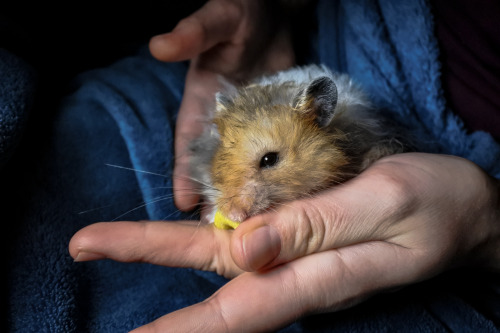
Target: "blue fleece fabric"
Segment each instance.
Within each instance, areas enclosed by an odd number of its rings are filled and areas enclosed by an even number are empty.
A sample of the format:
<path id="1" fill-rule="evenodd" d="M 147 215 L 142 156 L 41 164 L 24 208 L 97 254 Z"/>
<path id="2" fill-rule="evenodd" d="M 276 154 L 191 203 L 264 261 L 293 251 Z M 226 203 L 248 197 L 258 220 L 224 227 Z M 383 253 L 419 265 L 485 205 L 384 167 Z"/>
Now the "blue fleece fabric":
<path id="1" fill-rule="evenodd" d="M 14 332 L 124 332 L 170 312 L 206 299 L 227 281 L 216 274 L 142 264 L 123 264 L 109 261 L 74 263 L 67 252 L 68 239 L 80 228 L 97 221 L 119 219 L 180 219 L 186 216 L 177 211 L 170 196 L 175 117 L 182 95 L 186 65 L 161 63 L 142 53 L 118 62 L 109 67 L 84 73 L 75 80 L 73 90 L 61 103 L 55 116 L 42 127 L 32 123 L 36 131 L 30 135 L 2 171 L 2 191 L 5 196 L 0 203 L 7 228 L 4 254 L 8 253 L 6 300 L 9 309 L 6 313 L 7 330 Z M 494 176 L 500 177 L 499 146 L 486 132 L 467 133 L 460 122 L 446 106 L 439 80 L 438 52 L 429 9 L 425 1 L 324 1 L 318 3 L 318 28 L 314 46 L 316 59 L 339 71 L 348 72 L 365 87 L 377 103 L 416 132 L 422 150 L 460 155 L 477 163 Z M 336 313 L 312 316 L 300 320 L 285 328 L 282 332 L 496 332 L 500 324 L 500 291 L 497 275 L 468 270 L 450 272 L 431 280 L 393 293 L 380 295 L 354 308 Z M 12 75 L 12 55 L 0 51 L 1 117 L 26 109 L 29 93 L 10 94 L 26 76 L 22 66 Z M 16 136 L 24 126 L 20 116 L 13 131 Z M 115 165 L 154 173 L 134 172 L 108 165 Z"/>
<path id="2" fill-rule="evenodd" d="M 361 83 L 379 107 L 386 109 L 402 123 L 407 124 L 415 133 L 421 151 L 452 154 L 472 160 L 494 176 L 500 177 L 500 147 L 489 134 L 480 131 L 469 133 L 465 130 L 463 123 L 447 106 L 442 91 L 440 79 L 439 49 L 435 38 L 432 17 L 427 1 L 381 1 L 365 0 L 349 1 L 320 1 L 318 10 L 320 14 L 317 50 L 317 60 L 340 72 L 346 72 Z"/>
<path id="3" fill-rule="evenodd" d="M 35 91 L 36 82 L 34 71 L 29 65 L 17 57 L 11 54 L 6 50 L 0 48 L 0 147 L 0 168 L 9 159 L 19 142 L 23 132 Z"/>

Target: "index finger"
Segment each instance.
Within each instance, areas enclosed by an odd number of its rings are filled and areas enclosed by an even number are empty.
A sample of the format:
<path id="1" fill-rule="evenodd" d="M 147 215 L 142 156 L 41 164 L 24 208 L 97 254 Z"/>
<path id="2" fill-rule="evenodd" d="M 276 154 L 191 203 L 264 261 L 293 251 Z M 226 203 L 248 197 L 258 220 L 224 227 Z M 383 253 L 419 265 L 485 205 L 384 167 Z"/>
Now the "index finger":
<path id="1" fill-rule="evenodd" d="M 191 15 L 179 22 L 172 32 L 156 36 L 151 39 L 149 47 L 152 54 L 155 58 L 164 61 L 181 61 L 191 59 L 218 44 L 229 40 L 235 31 L 237 26 L 240 22 L 241 10 L 234 2 L 228 1 L 209 1 L 200 9 Z"/>
<path id="2" fill-rule="evenodd" d="M 197 60 L 191 62 L 186 78 L 186 82 L 184 94 L 181 104 L 177 119 L 175 133 L 175 160 L 173 180 L 174 184 L 174 198 L 176 206 L 180 209 L 186 211 L 194 208 L 198 202 L 199 197 L 197 189 L 199 184 L 195 184 L 190 176 L 190 162 L 191 154 L 189 150 L 189 145 L 191 141 L 201 135 L 209 120 L 209 110 L 214 108 L 215 98 L 215 93 L 218 89 L 220 85 L 216 74 L 210 71 L 201 69 L 197 67 Z"/>
<path id="3" fill-rule="evenodd" d="M 200 225 L 199 221 L 192 221 L 181 223 L 157 221 L 142 221 L 140 222 L 104 222 L 93 224 L 82 229 L 73 236 L 69 244 L 69 252 L 76 261 L 83 261 L 103 259 L 111 259 L 123 262 L 144 262 L 173 267 L 183 267 L 216 272 L 227 277 L 233 277 L 241 272 L 233 262 L 228 252 L 230 232 L 219 230 L 210 225 Z"/>

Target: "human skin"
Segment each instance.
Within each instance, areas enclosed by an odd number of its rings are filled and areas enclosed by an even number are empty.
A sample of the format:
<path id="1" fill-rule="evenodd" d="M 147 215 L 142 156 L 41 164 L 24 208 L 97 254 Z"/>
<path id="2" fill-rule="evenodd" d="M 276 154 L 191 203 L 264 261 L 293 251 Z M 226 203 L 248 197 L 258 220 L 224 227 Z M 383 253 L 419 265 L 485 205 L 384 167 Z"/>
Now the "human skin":
<path id="1" fill-rule="evenodd" d="M 88 226 L 74 235 L 68 248 L 76 262 L 106 258 L 124 262 L 146 262 L 161 265 L 213 271 L 233 279 L 205 301 L 166 315 L 136 330 L 140 332 L 160 332 L 175 328 L 179 332 L 212 331 L 267 331 L 277 329 L 304 315 L 320 312 L 335 311 L 358 303 L 376 293 L 428 279 L 452 268 L 470 266 L 498 270 L 500 260 L 499 183 L 469 161 L 451 156 L 413 153 L 390 156 L 377 162 L 358 177 L 309 199 L 292 202 L 279 208 L 276 212 L 256 216 L 244 222 L 235 231 L 219 230 L 210 225 L 199 226 L 197 221 L 174 223 L 151 222 L 104 222 Z"/>
<path id="2" fill-rule="evenodd" d="M 356 304 L 376 293 L 428 279 L 451 268 L 462 266 L 474 266 L 498 270 L 500 260 L 499 182 L 469 161 L 453 156 L 413 153 L 390 156 L 377 162 L 356 178 L 307 200 L 298 200 L 279 207 L 277 211 L 250 218 L 233 231 L 219 230 L 210 225 L 200 226 L 198 221 L 166 223 L 152 221 L 100 223 L 88 226 L 75 234 L 69 245 L 70 254 L 77 262 L 107 258 L 124 262 L 147 262 L 160 265 L 214 271 L 232 279 L 207 300 L 164 316 L 145 326 L 138 328 L 136 332 L 186 331 L 268 331 L 281 327 L 305 314 L 337 310 Z M 189 157 L 186 153 L 186 144 L 201 132 L 200 119 L 204 119 L 205 105 L 210 102 L 219 86 L 217 74 L 237 82 L 264 72 L 283 69 L 295 63 L 285 20 L 276 25 L 258 25 L 269 12 L 261 8 L 262 1 L 213 0 L 178 25 L 173 32 L 153 38 L 150 44 L 151 54 L 163 61 L 191 60 L 176 130 L 176 165 L 174 175 L 174 195 L 179 209 L 191 209 L 198 201 L 194 184 L 189 181 L 185 166 Z M 278 31 L 269 38 L 255 40 L 255 36 L 267 36 L 270 31 Z"/>
<path id="3" fill-rule="evenodd" d="M 187 146 L 191 140 L 201 134 L 203 124 L 207 118 L 206 114 L 207 106 L 213 103 L 215 94 L 221 87 L 220 76 L 237 83 L 261 74 L 285 69 L 293 65 L 295 60 L 291 39 L 286 21 L 272 17 L 272 12 L 265 0 L 252 1 L 238 0 L 217 0 L 209 2 L 201 9 L 179 22 L 172 32 L 154 37 L 150 42 L 150 50 L 153 56 L 162 61 L 174 61 L 191 60 L 186 79 L 183 98 L 178 115 L 175 137 L 174 196 L 177 207 L 182 210 L 191 210 L 198 202 L 199 198 L 196 194 L 196 185 L 192 183 L 187 172 L 189 160 Z"/>

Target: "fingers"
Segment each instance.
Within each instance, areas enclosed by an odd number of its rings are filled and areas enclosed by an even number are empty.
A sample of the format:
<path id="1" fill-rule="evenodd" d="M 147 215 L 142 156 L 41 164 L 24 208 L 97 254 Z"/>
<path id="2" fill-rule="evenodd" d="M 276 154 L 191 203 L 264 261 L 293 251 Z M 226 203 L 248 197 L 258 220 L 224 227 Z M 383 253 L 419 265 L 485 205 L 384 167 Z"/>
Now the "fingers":
<path id="1" fill-rule="evenodd" d="M 104 222 L 91 225 L 78 231 L 72 238 L 69 245 L 69 252 L 76 261 L 87 261 L 107 258 L 123 262 L 145 262 L 174 267 L 186 267 L 216 272 L 227 277 L 233 277 L 241 272 L 232 261 L 228 252 L 228 248 L 230 233 L 215 229 L 212 225 L 199 226 L 199 222 L 181 223 L 153 221 L 145 222 Z"/>
<path id="2" fill-rule="evenodd" d="M 152 38 L 150 42 L 150 52 L 158 59 L 164 61 L 177 61 L 191 59 L 190 68 L 187 75 L 183 99 L 178 115 L 175 138 L 174 197 L 176 205 L 180 210 L 187 211 L 193 209 L 199 201 L 198 185 L 194 183 L 189 174 L 189 143 L 200 135 L 208 119 L 207 112 L 213 105 L 216 93 L 219 89 L 218 75 L 223 75 L 230 80 L 242 82 L 257 74 L 286 68 L 294 63 L 293 49 L 290 35 L 284 29 L 274 30 L 266 14 L 269 8 L 265 8 L 264 3 L 249 1 L 212 0 L 207 2 L 201 9 L 180 22 L 172 32 Z"/>
<path id="3" fill-rule="evenodd" d="M 173 31 L 169 33 L 153 37 L 150 42 L 150 50 L 153 56 L 160 60 L 173 62 L 191 59 L 211 48 L 217 44 L 229 41 L 231 37 L 237 30 L 237 26 L 241 21 L 242 9 L 232 1 L 208 1 L 203 7 L 193 14 L 179 22 Z"/>
<path id="4" fill-rule="evenodd" d="M 425 253 L 428 266 L 446 266 L 459 249 L 465 253 L 477 245 L 477 236 L 481 237 L 482 233 L 475 234 L 472 230 L 482 230 L 482 215 L 491 200 L 484 186 L 484 173 L 470 162 L 451 156 L 413 153 L 396 155 L 380 160 L 364 172 L 350 181 L 309 199 L 293 202 L 279 209 L 277 213 L 264 214 L 245 221 L 235 230 L 231 243 L 231 253 L 238 266 L 247 271 L 262 270 L 314 253 L 374 240 L 383 240 Z"/>
<path id="5" fill-rule="evenodd" d="M 403 230 L 391 227 L 394 222 L 404 220 L 411 213 L 413 198 L 411 189 L 395 175 L 393 170 L 382 163 L 345 184 L 319 194 L 311 199 L 295 201 L 282 207 L 274 213 L 268 213 L 256 216 L 244 222 L 236 229 L 231 242 L 231 253 L 238 266 L 247 271 L 261 270 L 281 264 L 309 254 L 329 250 L 370 240 L 391 239 Z"/>
<path id="6" fill-rule="evenodd" d="M 200 186 L 189 179 L 189 162 L 183 158 L 180 158 L 176 163 L 174 170 L 173 177 L 174 177 L 173 182 L 174 204 L 181 210 L 187 212 L 195 208 L 199 201 L 199 195 L 197 194 L 195 189 Z"/>
<path id="7" fill-rule="evenodd" d="M 199 201 L 199 191 L 197 191 L 199 184 L 196 184 L 191 180 L 189 172 L 190 158 L 189 145 L 191 141 L 201 135 L 203 130 L 209 120 L 208 110 L 214 107 L 215 99 L 215 93 L 218 89 L 220 84 L 215 74 L 205 70 L 197 69 L 197 61 L 192 61 L 186 79 L 186 85 L 176 124 L 175 137 L 175 161 L 173 178 L 174 184 L 174 198 L 176 206 L 183 211 L 187 211 L 193 209 Z"/>
<path id="8" fill-rule="evenodd" d="M 293 284 L 299 281 L 293 281 L 289 278 L 294 278 L 291 270 L 281 268 L 267 274 L 246 273 L 229 282 L 219 290 L 211 297 L 205 301 L 164 316 L 149 324 L 132 331 L 136 333 L 145 332 L 166 332 L 172 330 L 179 332 L 264 332 L 271 331 L 297 318 L 303 313 L 302 300 L 295 298 L 296 294 Z"/>
<path id="9" fill-rule="evenodd" d="M 408 273 L 404 264 L 410 257 L 410 253 L 405 249 L 382 242 L 375 242 L 356 245 L 339 250 L 326 251 L 301 258 L 263 273 L 245 273 L 230 281 L 206 301 L 166 315 L 147 325 L 140 328 L 133 332 L 161 332 L 173 330 L 180 332 L 234 332 L 249 332 L 274 331 L 306 314 L 336 310 L 354 305 L 377 291 L 393 287 L 410 278 L 413 272 Z"/>

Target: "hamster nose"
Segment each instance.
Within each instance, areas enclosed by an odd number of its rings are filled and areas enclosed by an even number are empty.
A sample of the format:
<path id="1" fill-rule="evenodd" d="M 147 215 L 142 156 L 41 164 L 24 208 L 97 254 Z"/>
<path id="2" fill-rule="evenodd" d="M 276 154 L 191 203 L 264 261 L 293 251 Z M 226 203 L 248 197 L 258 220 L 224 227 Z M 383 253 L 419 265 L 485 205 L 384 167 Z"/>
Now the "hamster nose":
<path id="1" fill-rule="evenodd" d="M 236 222 L 242 222 L 248 217 L 248 213 L 245 210 L 236 208 L 232 208 L 229 213 L 229 215 L 228 217 L 232 220 Z"/>

